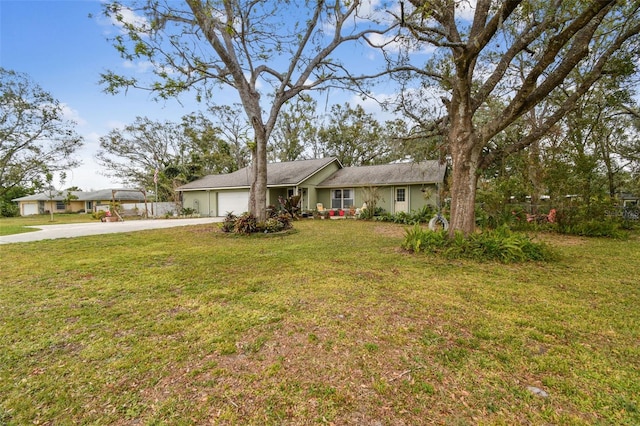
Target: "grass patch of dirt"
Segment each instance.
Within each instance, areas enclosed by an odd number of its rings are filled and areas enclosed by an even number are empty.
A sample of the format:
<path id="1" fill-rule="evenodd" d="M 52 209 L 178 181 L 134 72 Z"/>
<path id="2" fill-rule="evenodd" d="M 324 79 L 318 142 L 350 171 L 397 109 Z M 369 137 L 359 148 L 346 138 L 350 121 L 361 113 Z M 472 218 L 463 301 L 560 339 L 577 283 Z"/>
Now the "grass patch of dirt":
<path id="1" fill-rule="evenodd" d="M 406 227 L 372 222 L 307 220 L 294 223 L 296 233 L 232 238 L 217 231 L 217 224 L 112 235 L 5 245 L 0 251 L 2 266 L 0 337 L 0 424 L 229 424 L 351 425 L 452 424 L 640 424 L 640 290 L 634 277 L 640 276 L 640 242 L 634 238 L 624 241 L 554 237 L 548 241 L 562 253 L 559 262 L 506 265 L 412 255 L 398 251 Z"/>

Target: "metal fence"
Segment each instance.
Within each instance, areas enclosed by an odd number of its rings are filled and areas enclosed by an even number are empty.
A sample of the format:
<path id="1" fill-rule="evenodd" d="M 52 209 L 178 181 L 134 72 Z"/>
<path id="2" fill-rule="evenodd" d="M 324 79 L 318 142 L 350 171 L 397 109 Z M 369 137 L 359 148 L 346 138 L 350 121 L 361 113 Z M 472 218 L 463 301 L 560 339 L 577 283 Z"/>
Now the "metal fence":
<path id="1" fill-rule="evenodd" d="M 505 209 L 511 208 L 515 209 L 519 209 L 529 215 L 546 216 L 551 210 L 555 210 L 559 211 L 565 208 L 571 208 L 571 205 L 566 205 L 559 207 L 554 207 L 549 203 L 534 204 L 526 203 L 510 203 L 503 205 Z M 640 205 L 627 205 L 610 208 L 606 210 L 606 216 L 618 218 L 629 221 L 640 221 Z M 481 209 L 485 210 L 488 208 L 482 202 L 476 205 Z"/>

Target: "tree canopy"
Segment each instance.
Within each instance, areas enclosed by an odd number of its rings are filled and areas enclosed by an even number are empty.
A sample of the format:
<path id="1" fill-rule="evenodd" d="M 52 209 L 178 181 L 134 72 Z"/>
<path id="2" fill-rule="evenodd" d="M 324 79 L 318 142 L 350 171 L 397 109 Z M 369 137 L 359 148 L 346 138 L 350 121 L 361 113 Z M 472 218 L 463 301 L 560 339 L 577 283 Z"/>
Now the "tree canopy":
<path id="1" fill-rule="evenodd" d="M 73 158 L 73 153 L 83 145 L 83 139 L 74 130 L 76 123 L 65 118 L 63 105 L 24 74 L 9 70 L 0 67 L 0 198 L 13 188 L 20 187 L 39 188 L 45 183 L 46 174 L 69 169 L 78 166 L 80 162 Z"/>
<path id="2" fill-rule="evenodd" d="M 108 72 L 101 77 L 108 93 L 134 87 L 152 91 L 161 99 L 188 92 L 208 102 L 218 97 L 225 86 L 238 98 L 254 139 L 248 144 L 252 157 L 251 212 L 263 219 L 266 197 L 266 165 L 270 141 L 284 106 L 305 91 L 332 87 L 366 92 L 365 77 L 390 76 L 401 85 L 399 110 L 419 124 L 411 140 L 424 144 L 427 149 L 410 149 L 420 157 L 435 153 L 451 162 L 451 234 L 461 231 L 467 235 L 474 230 L 476 190 L 481 173 L 511 155 L 536 145 L 565 119 L 604 76 L 614 79 L 635 72 L 638 60 L 640 24 L 640 1 L 596 0 L 591 2 L 526 0 L 491 1 L 417 0 L 377 5 L 388 8 L 386 16 L 395 15 L 395 21 L 382 20 L 373 11 L 369 2 L 331 0 L 310 1 L 188 0 L 184 3 L 141 0 L 128 9 L 116 2 L 105 5 L 105 13 L 116 20 L 124 32 L 114 38 L 114 45 L 127 61 L 148 61 L 153 67 L 149 80 Z M 356 42 L 379 48 L 390 62 L 388 68 L 357 76 L 354 65 L 340 60 L 338 49 Z M 301 155 L 297 124 L 284 114 L 291 128 L 276 136 L 273 145 L 286 160 Z M 397 28 L 396 38 L 385 38 Z M 535 169 L 532 155 L 529 169 Z"/>
<path id="3" fill-rule="evenodd" d="M 467 2 L 448 0 L 411 0 L 398 18 L 406 32 L 404 39 L 411 49 L 390 62 L 405 86 L 402 96 L 403 110 L 419 122 L 420 136 L 426 139 L 438 138 L 452 163 L 450 234 L 460 231 L 467 234 L 473 231 L 475 224 L 474 205 L 479 172 L 499 158 L 524 149 L 545 135 L 564 117 L 568 114 L 602 76 L 620 74 L 633 69 L 640 47 L 640 2 L 595 1 L 587 2 L 563 1 L 502 1 L 478 0 L 472 9 Z M 554 99 L 533 128 L 506 143 L 496 144 L 496 138 L 547 99 Z M 421 63 L 416 51 L 431 51 L 427 63 Z M 407 78 L 420 78 L 421 85 L 412 85 Z"/>
<path id="4" fill-rule="evenodd" d="M 246 153 L 236 146 L 237 140 L 228 141 L 224 131 L 202 114 L 190 114 L 182 118 L 182 122 L 155 121 L 145 117 L 138 117 L 135 121 L 121 129 L 114 129 L 107 135 L 100 138 L 100 149 L 96 157 L 98 163 L 104 167 L 110 175 L 129 185 L 146 189 L 155 189 L 155 179 L 158 185 L 158 197 L 162 200 L 171 200 L 175 198 L 175 188 L 208 174 L 228 173 L 246 165 Z"/>
<path id="5" fill-rule="evenodd" d="M 339 47 L 348 43 L 366 42 L 368 35 L 385 33 L 389 26 L 377 26 L 373 20 L 361 29 L 353 25 L 370 16 L 370 3 L 361 1 L 323 0 L 314 1 L 286 0 L 277 2 L 248 0 L 187 0 L 183 2 L 158 2 L 149 0 L 135 2 L 130 10 L 115 2 L 105 4 L 105 13 L 116 20 L 125 32 L 114 39 L 116 49 L 129 61 L 144 60 L 152 64 L 154 78 L 146 81 L 112 72 L 103 73 L 102 79 L 106 91 L 114 92 L 131 87 L 143 88 L 154 91 L 160 98 L 172 97 L 189 90 L 194 90 L 198 99 L 210 99 L 218 95 L 220 86 L 231 88 L 238 97 L 253 131 L 254 141 L 251 147 L 253 174 L 250 197 L 250 211 L 263 220 L 266 214 L 266 185 L 267 143 L 284 104 L 304 91 L 336 85 L 348 87 L 358 80 L 334 54 Z M 139 14 L 139 19 L 126 19 L 131 10 Z"/>
<path id="6" fill-rule="evenodd" d="M 307 157 L 305 152 L 309 147 L 313 151 L 311 146 L 317 137 L 318 123 L 319 118 L 316 112 L 317 108 L 317 102 L 309 96 L 305 95 L 300 95 L 286 104 L 279 116 L 271 136 L 270 151 L 270 159 L 276 161 L 293 161 Z M 316 158 L 319 156 L 313 155 L 311 156 Z"/>
<path id="7" fill-rule="evenodd" d="M 336 104 L 332 106 L 326 122 L 320 126 L 317 135 L 324 156 L 329 156 L 338 158 L 344 166 L 361 166 L 381 164 L 385 164 L 402 159 L 402 153 L 398 150 L 396 141 L 406 136 L 406 125 L 402 120 L 390 121 L 381 124 L 372 113 L 367 113 L 360 105 L 352 106 L 347 103 L 343 105 Z"/>

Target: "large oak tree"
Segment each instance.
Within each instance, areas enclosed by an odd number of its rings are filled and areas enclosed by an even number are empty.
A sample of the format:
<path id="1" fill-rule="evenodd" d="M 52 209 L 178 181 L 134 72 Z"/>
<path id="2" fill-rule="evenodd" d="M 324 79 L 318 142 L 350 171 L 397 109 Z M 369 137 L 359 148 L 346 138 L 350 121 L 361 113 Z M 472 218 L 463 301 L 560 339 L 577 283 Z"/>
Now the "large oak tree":
<path id="1" fill-rule="evenodd" d="M 105 5 L 105 14 L 116 19 L 125 33 L 115 37 L 115 46 L 128 61 L 147 61 L 153 65 L 154 79 L 144 81 L 134 77 L 108 72 L 101 76 L 107 91 L 114 92 L 131 87 L 146 88 L 165 98 L 173 97 L 189 89 L 196 90 L 199 98 L 218 96 L 220 86 L 231 88 L 238 96 L 254 134 L 255 142 L 252 146 L 252 177 L 249 210 L 261 220 L 266 216 L 267 143 L 284 104 L 304 91 L 353 82 L 352 73 L 336 58 L 335 51 L 344 44 L 366 40 L 367 35 L 386 32 L 382 26 L 379 30 L 373 21 L 359 28 L 362 18 L 370 15 L 370 3 L 358 0 L 283 0 L 279 1 L 253 0 L 201 0 L 163 1 L 147 0 L 137 2 L 129 9 L 116 2 Z"/>
<path id="2" fill-rule="evenodd" d="M 451 205 L 451 220 L 450 233 L 460 231 L 466 234 L 473 232 L 475 224 L 474 208 L 479 171 L 500 157 L 523 149 L 538 140 L 564 117 L 604 74 L 611 74 L 637 62 L 640 27 L 640 1 L 593 0 L 589 1 L 528 1 L 508 0 L 502 1 L 478 0 L 472 8 L 468 6 L 475 2 L 446 0 L 410 0 L 398 18 L 408 30 L 417 49 L 434 51 L 427 64 L 417 62 L 416 55 L 399 55 L 400 61 L 393 65 L 405 75 L 420 76 L 426 86 L 436 87 L 444 105 L 443 111 L 430 117 L 429 121 L 422 119 L 422 137 L 440 138 L 452 162 Z M 529 132 L 507 144 L 493 144 L 493 139 L 550 96 L 554 98 L 554 108 L 548 109 Z M 411 100 L 411 91 L 403 93 L 403 100 Z"/>

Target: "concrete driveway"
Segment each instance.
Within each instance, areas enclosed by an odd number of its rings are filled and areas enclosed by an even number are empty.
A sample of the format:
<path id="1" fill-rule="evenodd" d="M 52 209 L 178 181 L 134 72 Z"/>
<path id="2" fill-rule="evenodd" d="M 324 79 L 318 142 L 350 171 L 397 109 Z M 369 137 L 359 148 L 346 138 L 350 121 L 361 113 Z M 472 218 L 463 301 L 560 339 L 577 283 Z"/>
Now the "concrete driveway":
<path id="1" fill-rule="evenodd" d="M 27 242 L 49 239 L 69 238 L 85 236 L 116 233 L 131 232 L 144 230 L 165 228 L 221 222 L 224 218 L 210 217 L 205 218 L 167 219 L 132 220 L 121 222 L 96 222 L 72 224 L 48 225 L 31 226 L 39 231 L 4 236 L 0 236 L 0 244 Z"/>

